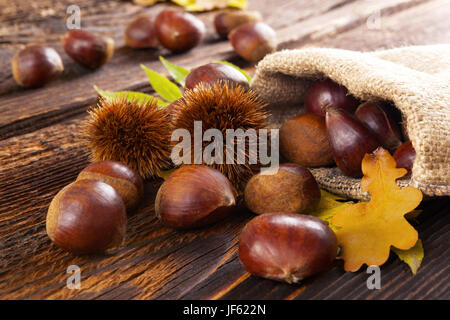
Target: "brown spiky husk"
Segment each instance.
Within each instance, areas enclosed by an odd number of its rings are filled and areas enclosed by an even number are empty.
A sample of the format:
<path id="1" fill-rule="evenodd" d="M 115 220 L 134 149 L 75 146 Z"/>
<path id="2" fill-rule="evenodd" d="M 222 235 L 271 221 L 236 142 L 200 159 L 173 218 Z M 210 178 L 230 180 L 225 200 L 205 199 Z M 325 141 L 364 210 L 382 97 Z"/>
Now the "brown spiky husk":
<path id="1" fill-rule="evenodd" d="M 91 151 L 91 161 L 114 160 L 122 162 L 133 168 L 144 178 L 153 176 L 163 169 L 169 167 L 170 163 L 170 135 L 172 130 L 170 117 L 163 108 L 158 107 L 154 99 L 145 103 L 129 101 L 123 98 L 116 98 L 112 99 L 101 99 L 97 105 L 88 111 L 90 116 L 83 126 L 84 136 Z"/>
<path id="2" fill-rule="evenodd" d="M 184 98 L 177 101 L 173 109 L 173 125 L 174 129 L 183 128 L 189 131 L 192 137 L 191 154 L 193 154 L 194 126 L 194 121 L 202 121 L 202 133 L 209 129 L 217 129 L 221 131 L 224 139 L 223 154 L 225 158 L 226 146 L 225 147 L 226 136 L 226 129 L 255 129 L 258 134 L 258 129 L 262 129 L 266 127 L 266 120 L 269 114 L 265 109 L 266 105 L 261 101 L 253 91 L 231 83 L 222 81 L 219 81 L 213 85 L 199 85 L 192 90 L 186 90 L 184 94 Z M 246 142 L 245 164 L 225 164 L 225 160 L 223 164 L 210 164 L 210 166 L 222 172 L 238 189 L 242 188 L 258 166 L 248 164 L 250 146 L 248 138 Z M 210 142 L 203 142 L 203 150 Z M 237 157 L 236 150 L 234 150 L 234 160 Z M 172 147 L 180 142 L 172 142 Z M 203 164 L 207 164 L 203 159 Z"/>

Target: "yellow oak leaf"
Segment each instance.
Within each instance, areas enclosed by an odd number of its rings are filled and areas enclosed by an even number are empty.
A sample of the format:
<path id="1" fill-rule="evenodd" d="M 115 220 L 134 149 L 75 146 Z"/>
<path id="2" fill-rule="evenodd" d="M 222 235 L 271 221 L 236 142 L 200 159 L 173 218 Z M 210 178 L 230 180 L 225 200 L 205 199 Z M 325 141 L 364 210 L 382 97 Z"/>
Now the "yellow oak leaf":
<path id="1" fill-rule="evenodd" d="M 400 250 L 396 248 L 392 248 L 392 251 L 396 253 L 400 259 L 401 260 L 407 264 L 410 268 L 414 276 L 416 274 L 418 269 L 420 266 L 424 256 L 424 251 L 422 243 L 423 242 L 419 239 L 414 247 L 411 248 L 407 250 Z"/>
<path id="2" fill-rule="evenodd" d="M 335 226 L 331 224 L 331 219 L 335 214 L 335 213 L 339 211 L 343 208 L 348 206 L 354 204 L 354 202 L 344 198 L 338 196 L 321 189 L 321 198 L 319 203 L 317 207 L 312 211 L 307 214 L 312 215 L 328 223 L 330 227 L 333 231 L 337 231 L 336 230 Z"/>
<path id="3" fill-rule="evenodd" d="M 403 215 L 410 212 L 418 206 L 422 199 L 422 191 L 409 186 L 401 189 L 395 181 L 407 173 L 406 169 L 396 167 L 396 162 L 389 152 L 379 147 L 373 154 L 366 154 L 362 162 L 362 170 L 364 175 L 361 181 L 361 188 L 370 194 L 371 198 L 370 202 L 362 202 L 348 206 L 338 211 L 330 221 L 337 227 L 336 235 L 342 250 L 341 256 L 344 260 L 344 270 L 349 271 L 357 271 L 363 264 L 380 266 L 388 259 L 391 245 L 401 250 L 407 250 L 413 247 L 418 239 L 418 233 L 409 223 Z"/>

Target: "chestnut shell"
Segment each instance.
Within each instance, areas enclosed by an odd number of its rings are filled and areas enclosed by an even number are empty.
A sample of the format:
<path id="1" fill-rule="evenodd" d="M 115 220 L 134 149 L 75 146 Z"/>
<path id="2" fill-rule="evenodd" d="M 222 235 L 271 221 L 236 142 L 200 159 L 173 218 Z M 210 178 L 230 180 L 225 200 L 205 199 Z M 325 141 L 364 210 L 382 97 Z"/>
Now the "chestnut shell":
<path id="1" fill-rule="evenodd" d="M 331 268 L 336 257 L 338 248 L 335 234 L 324 222 L 316 217 L 298 214 L 280 213 L 268 213 L 253 218 L 244 228 L 240 236 L 238 250 L 240 259 L 246 270 L 254 275 L 274 280 L 296 283 L 305 278 Z"/>
<path id="2" fill-rule="evenodd" d="M 344 110 L 351 114 L 355 111 L 359 103 L 357 99 L 348 93 L 348 91 L 345 87 L 340 85 L 329 79 L 316 81 L 306 93 L 304 97 L 304 102 L 307 112 L 325 116 L 326 112 L 325 108 L 335 108 Z"/>
<path id="3" fill-rule="evenodd" d="M 162 223 L 168 226 L 176 228 L 192 228 L 204 226 L 215 222 L 223 218 L 232 212 L 236 207 L 236 202 L 237 192 L 229 180 L 220 172 L 212 168 L 201 165 L 188 165 L 182 167 L 169 175 L 158 191 L 155 202 L 155 213 Z"/>
<path id="4" fill-rule="evenodd" d="M 332 153 L 328 138 L 325 121 L 324 117 L 314 114 L 308 113 L 296 116 L 287 121 L 280 129 L 279 134 L 280 152 L 288 161 L 309 167 L 331 166 L 334 162 Z"/>
<path id="5" fill-rule="evenodd" d="M 199 19 L 191 14 L 181 10 L 165 9 L 159 13 L 155 20 L 155 27 L 157 38 L 162 45 L 174 53 L 179 53 L 187 51 L 198 45 L 201 41 L 205 33 L 205 24 Z"/>
<path id="6" fill-rule="evenodd" d="M 54 198 L 49 207 L 46 222 L 46 227 L 47 233 L 51 240 L 59 247 L 76 254 L 86 254 L 102 252 L 107 249 L 121 244 L 125 235 L 126 225 L 127 219 L 125 206 L 121 198 L 114 188 L 104 182 L 93 180 L 79 180 L 70 184 L 61 190 Z"/>
<path id="7" fill-rule="evenodd" d="M 335 162 L 342 172 L 349 176 L 357 178 L 362 177 L 362 170 L 361 166 L 364 155 L 373 151 L 379 146 L 378 140 L 374 137 L 370 131 L 351 115 L 342 110 L 329 108 L 326 114 L 326 123 L 330 144 Z"/>
<path id="8" fill-rule="evenodd" d="M 88 179 L 102 181 L 112 186 L 118 192 L 125 204 L 127 209 L 132 210 L 137 206 L 143 194 L 143 182 L 141 177 L 130 167 L 118 161 L 107 160 L 105 161 L 96 162 L 89 165 L 79 173 L 77 180 Z"/>
<path id="9" fill-rule="evenodd" d="M 259 214 L 275 212 L 301 213 L 315 208 L 319 202 L 321 195 L 319 187 L 314 177 L 309 170 L 297 164 L 291 163 L 285 163 L 280 165 L 277 173 L 269 174 L 258 173 L 249 180 L 245 188 L 244 195 L 246 205 L 254 213 Z"/>
<path id="10" fill-rule="evenodd" d="M 240 72 L 234 68 L 230 66 L 224 64 L 218 63 L 208 63 L 210 64 L 203 65 L 193 69 L 185 79 L 185 89 L 192 89 L 200 83 L 212 84 L 218 81 L 218 80 L 229 81 L 233 83 L 241 85 L 245 87 L 250 87 L 247 78 Z"/>
<path id="11" fill-rule="evenodd" d="M 66 53 L 77 63 L 89 68 L 94 69 L 99 67 L 107 62 L 112 57 L 114 50 L 114 41 L 112 38 L 100 36 L 86 30 L 75 29 L 68 32 L 63 39 L 63 46 Z"/>
<path id="12" fill-rule="evenodd" d="M 26 87 L 39 87 L 44 85 L 56 77 L 63 72 L 64 68 L 62 60 L 59 54 L 52 48 L 36 44 L 29 45 L 15 54 L 12 61 L 12 70 L 13 76 L 17 83 Z"/>

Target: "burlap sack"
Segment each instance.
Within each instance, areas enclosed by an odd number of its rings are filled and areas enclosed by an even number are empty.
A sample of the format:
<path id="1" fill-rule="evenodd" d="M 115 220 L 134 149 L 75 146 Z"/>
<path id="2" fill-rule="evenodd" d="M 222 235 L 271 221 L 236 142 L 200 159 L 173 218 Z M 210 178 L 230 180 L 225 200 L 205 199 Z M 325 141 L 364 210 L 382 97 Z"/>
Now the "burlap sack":
<path id="1" fill-rule="evenodd" d="M 391 101 L 402 111 L 404 131 L 411 140 L 417 154 L 411 177 L 400 181 L 400 185 L 411 185 L 420 189 L 428 197 L 450 195 L 450 45 L 425 46 L 407 47 L 383 51 L 364 53 L 337 49 L 311 48 L 299 50 L 285 50 L 266 56 L 257 66 L 256 74 L 252 82 L 252 88 L 264 99 L 271 104 L 288 103 L 295 107 L 301 108 L 304 94 L 314 80 L 325 77 L 343 85 L 354 95 L 363 100 L 384 100 Z M 344 175 L 336 168 L 319 168 L 312 170 L 320 185 L 331 192 L 357 199 L 367 199 L 368 195 L 361 192 L 359 179 L 350 178 Z"/>

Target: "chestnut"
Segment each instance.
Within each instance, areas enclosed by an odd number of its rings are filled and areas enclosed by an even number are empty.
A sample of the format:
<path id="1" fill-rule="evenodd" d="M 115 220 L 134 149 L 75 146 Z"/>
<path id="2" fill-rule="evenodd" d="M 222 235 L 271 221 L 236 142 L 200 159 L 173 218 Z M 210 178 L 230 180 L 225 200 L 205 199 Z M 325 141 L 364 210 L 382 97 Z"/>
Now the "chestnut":
<path id="1" fill-rule="evenodd" d="M 244 228 L 240 236 L 238 248 L 239 258 L 247 271 L 256 276 L 289 283 L 296 283 L 310 276 L 327 270 L 331 268 L 336 257 L 338 248 L 336 236 L 326 223 L 316 217 L 299 214 L 279 213 L 266 213 L 252 219 Z"/>
<path id="2" fill-rule="evenodd" d="M 250 87 L 247 78 L 240 72 L 236 69 L 230 66 L 224 64 L 218 63 L 210 63 L 193 69 L 188 75 L 185 80 L 185 89 L 192 89 L 200 83 L 212 84 L 219 80 L 229 81 L 233 83 L 241 85 L 247 88 Z"/>
<path id="3" fill-rule="evenodd" d="M 398 126 L 385 110 L 381 103 L 373 102 L 366 102 L 358 106 L 355 112 L 355 117 L 370 130 L 372 134 L 376 137 L 383 147 L 391 151 L 397 149 L 402 143 L 402 136 L 400 128 Z"/>
<path id="4" fill-rule="evenodd" d="M 289 161 L 305 166 L 314 167 L 327 166 L 334 163 L 333 157 L 328 138 L 325 121 L 324 117 L 314 114 L 307 113 L 296 116 L 287 121 L 280 129 L 279 134 L 280 152 Z"/>
<path id="5" fill-rule="evenodd" d="M 93 69 L 100 67 L 108 61 L 112 56 L 114 52 L 114 41 L 112 38 L 100 36 L 86 30 L 75 29 L 68 32 L 63 38 L 63 47 L 68 56 L 72 58 L 76 62 L 86 67 Z"/>
<path id="6" fill-rule="evenodd" d="M 216 222 L 229 214 L 235 209 L 237 193 L 230 181 L 221 173 L 213 168 L 201 165 L 190 165 L 184 166 L 170 174 L 158 191 L 155 202 L 155 211 L 157 216 L 163 224 L 176 228 L 191 228 L 204 226 Z"/>
<path id="7" fill-rule="evenodd" d="M 226 39 L 229 33 L 235 28 L 243 24 L 248 23 L 253 23 L 261 21 L 262 17 L 260 13 L 256 11 L 229 10 L 219 13 L 215 16 L 214 21 L 215 28 L 219 36 Z"/>
<path id="8" fill-rule="evenodd" d="M 127 45 L 132 48 L 157 48 L 159 43 L 157 38 L 155 29 L 154 24 L 154 19 L 151 17 L 143 15 L 145 16 L 139 16 L 137 17 L 129 23 L 125 30 L 124 39 Z"/>
<path id="9" fill-rule="evenodd" d="M 329 140 L 334 159 L 337 165 L 341 170 L 345 174 L 352 177 L 358 178 L 362 176 L 362 170 L 361 165 L 364 154 L 373 152 L 379 145 L 378 140 L 373 136 L 371 132 L 352 116 L 342 110 L 332 108 L 328 108 L 326 112 L 326 123 Z"/>
<path id="10" fill-rule="evenodd" d="M 64 188 L 54 197 L 49 207 L 46 222 L 46 226 L 47 234 L 55 245 L 70 252 L 77 254 L 87 254 L 103 252 L 107 249 L 120 245 L 124 239 L 127 219 L 125 206 L 120 196 L 113 187 L 103 182 L 95 180 L 77 180 Z"/>
<path id="11" fill-rule="evenodd" d="M 39 87 L 44 85 L 63 72 L 64 68 L 62 60 L 60 56 L 53 48 L 47 47 L 37 44 L 29 45 L 15 54 L 12 60 L 12 71 L 14 79 L 19 85 L 27 87 Z"/>
<path id="12" fill-rule="evenodd" d="M 317 81 L 309 88 L 304 97 L 304 102 L 307 112 L 325 116 L 325 107 L 342 109 L 348 113 L 353 114 L 360 102 L 356 98 L 349 94 L 346 88 L 336 83 L 330 79 L 326 79 Z"/>
<path id="13" fill-rule="evenodd" d="M 256 62 L 262 59 L 266 55 L 275 51 L 277 46 L 276 33 L 270 26 L 262 22 L 258 22 L 254 23 L 246 23 L 232 30 L 229 35 L 230 42 L 236 53 L 244 59 L 251 62 Z"/>
<path id="14" fill-rule="evenodd" d="M 179 53 L 187 51 L 198 45 L 201 41 L 205 33 L 205 24 L 199 19 L 191 14 L 181 10 L 165 9 L 158 14 L 155 21 L 155 29 L 158 40 L 164 47 L 175 53 Z"/>
<path id="15" fill-rule="evenodd" d="M 401 145 L 395 152 L 393 156 L 396 162 L 397 166 L 397 168 L 404 168 L 408 170 L 408 173 L 411 173 L 412 168 L 416 157 L 416 153 L 413 146 L 411 141 L 408 141 Z"/>
<path id="16" fill-rule="evenodd" d="M 127 209 L 130 210 L 136 208 L 143 194 L 143 182 L 141 177 L 130 167 L 120 162 L 108 160 L 93 163 L 89 165 L 79 173 L 77 180 L 90 179 L 105 182 L 113 187 L 121 197 Z"/>
<path id="17" fill-rule="evenodd" d="M 297 164 L 290 163 L 280 164 L 277 173 L 259 173 L 253 176 L 248 182 L 245 188 L 244 193 L 245 202 L 248 208 L 254 213 L 259 214 L 274 212 L 301 213 L 315 208 L 319 202 L 321 195 L 319 187 L 314 177 L 309 170 Z"/>

